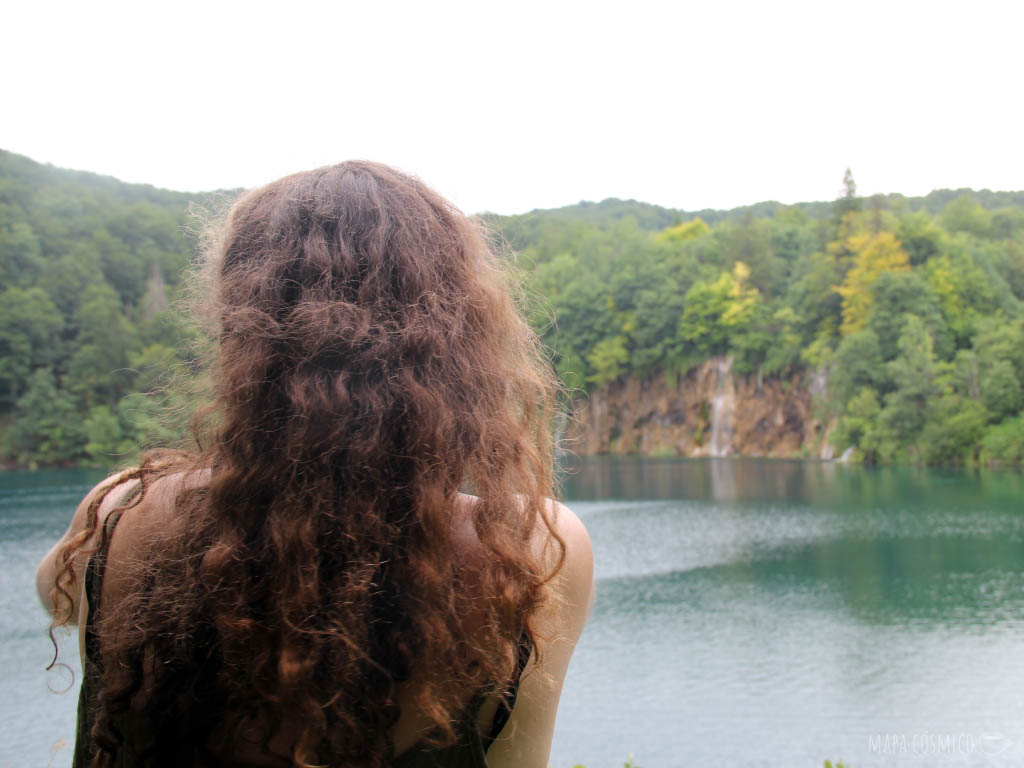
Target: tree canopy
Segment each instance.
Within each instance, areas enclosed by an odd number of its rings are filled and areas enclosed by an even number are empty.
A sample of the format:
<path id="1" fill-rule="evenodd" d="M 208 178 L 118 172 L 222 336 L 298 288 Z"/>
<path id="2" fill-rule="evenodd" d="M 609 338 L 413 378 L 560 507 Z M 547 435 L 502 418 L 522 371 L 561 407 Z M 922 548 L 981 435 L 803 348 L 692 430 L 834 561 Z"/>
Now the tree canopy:
<path id="1" fill-rule="evenodd" d="M 616 199 L 506 217 L 484 215 L 497 240 L 508 243 L 528 288 L 530 320 L 547 344 L 553 364 L 572 393 L 581 394 L 633 377 L 679 377 L 711 355 L 731 355 L 736 373 L 785 378 L 814 370 L 827 372 L 828 388 L 819 406 L 836 423 L 835 446 L 868 461 L 1022 461 L 1024 450 L 1024 192 L 940 190 L 918 199 L 891 195 L 860 199 L 849 170 L 836 201 L 790 205 L 768 202 L 729 211 L 687 212 Z M 188 405 L 167 380 L 196 375 L 190 333 L 172 310 L 197 243 L 189 233 L 189 206 L 209 199 L 47 166 L 0 150 L 0 450 L 7 465 L 109 463 L 130 456 L 138 445 L 175 440 Z"/>

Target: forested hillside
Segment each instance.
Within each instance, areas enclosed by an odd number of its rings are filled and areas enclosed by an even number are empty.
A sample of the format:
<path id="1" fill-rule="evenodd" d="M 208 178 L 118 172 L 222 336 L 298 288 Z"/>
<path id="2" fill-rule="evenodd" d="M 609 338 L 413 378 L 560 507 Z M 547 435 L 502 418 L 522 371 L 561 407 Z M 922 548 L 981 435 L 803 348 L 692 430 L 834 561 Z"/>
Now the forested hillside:
<path id="1" fill-rule="evenodd" d="M 939 191 L 919 199 L 892 195 L 860 199 L 848 173 L 844 192 L 836 201 L 788 206 L 769 202 L 730 211 L 681 212 L 632 201 L 610 200 L 508 217 L 487 216 L 490 225 L 519 253 L 516 262 L 535 298 L 530 319 L 543 335 L 565 383 L 579 393 L 662 376 L 674 382 L 710 356 L 731 356 L 734 372 L 783 381 L 799 371 L 825 373 L 828 394 L 816 404 L 822 419 L 836 421 L 835 444 L 865 461 L 1020 462 L 1024 456 L 1024 193 Z M 188 232 L 190 196 L 49 167 L 0 151 L 0 438 L 5 463 L 17 466 L 122 460 L 140 443 L 166 442 L 180 427 L 186 404 L 164 387 L 170 370 L 187 376 L 194 366 L 186 332 L 169 310 L 196 244 Z"/>
<path id="2" fill-rule="evenodd" d="M 161 440 L 168 397 L 161 391 L 169 373 L 183 363 L 188 345 L 169 309 L 195 245 L 186 234 L 190 196 L 85 173 L 56 169 L 0 150 L 0 422 L 5 463 L 26 466 L 83 462 L 105 464 L 131 457 L 139 440 Z"/>
<path id="3" fill-rule="evenodd" d="M 627 377 L 681 376 L 712 355 L 731 355 L 736 373 L 783 378 L 804 368 L 827 373 L 828 395 L 817 406 L 824 420 L 838 420 L 834 447 L 866 461 L 1020 462 L 1024 455 L 1024 317 L 1024 194 L 943 190 L 915 200 L 893 195 L 860 199 L 848 172 L 841 197 L 832 203 L 785 206 L 769 203 L 699 217 L 681 213 L 665 228 L 666 210 L 638 204 L 636 216 L 623 215 L 620 201 L 522 215 L 494 221 L 517 250 L 532 287 L 549 305 L 531 318 L 551 347 L 564 382 L 582 390 L 613 386 Z M 602 222 L 594 214 L 604 206 L 610 215 Z"/>

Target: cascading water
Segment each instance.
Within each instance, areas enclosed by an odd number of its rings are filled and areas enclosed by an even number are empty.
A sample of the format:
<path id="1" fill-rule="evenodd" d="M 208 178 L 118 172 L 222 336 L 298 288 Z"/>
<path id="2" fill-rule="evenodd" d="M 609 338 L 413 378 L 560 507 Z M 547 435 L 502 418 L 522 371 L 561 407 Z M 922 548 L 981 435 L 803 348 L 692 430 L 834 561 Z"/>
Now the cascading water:
<path id="1" fill-rule="evenodd" d="M 568 420 L 568 413 L 562 409 L 557 409 L 554 421 L 554 439 L 555 453 L 558 457 L 564 455 L 567 451 L 564 446 L 566 431 Z"/>
<path id="2" fill-rule="evenodd" d="M 714 363 L 716 376 L 716 392 L 711 401 L 710 422 L 711 435 L 709 449 L 709 455 L 713 457 L 722 457 L 732 454 L 732 441 L 735 406 L 735 392 L 730 372 L 732 361 L 731 357 L 717 358 Z"/>

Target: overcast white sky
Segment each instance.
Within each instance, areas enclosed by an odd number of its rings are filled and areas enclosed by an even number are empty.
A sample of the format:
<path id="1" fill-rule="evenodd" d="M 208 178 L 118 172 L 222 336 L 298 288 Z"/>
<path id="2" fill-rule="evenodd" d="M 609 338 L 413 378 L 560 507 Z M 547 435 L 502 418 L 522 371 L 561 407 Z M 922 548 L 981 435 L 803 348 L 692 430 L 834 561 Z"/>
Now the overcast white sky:
<path id="1" fill-rule="evenodd" d="M 833 198 L 849 165 L 862 191 L 920 194 L 942 187 L 1024 189 L 1021 34 L 1024 6 L 1019 0 L 956 2 L 791 2 L 662 2 L 414 2 L 177 2 L 79 3 L 8 3 L 3 11 L 1 147 L 45 162 L 185 191 L 258 185 L 294 171 L 356 157 L 383 161 L 417 174 L 465 210 L 510 213 L 614 196 L 687 209 L 731 207 L 769 199 L 791 202 Z"/>

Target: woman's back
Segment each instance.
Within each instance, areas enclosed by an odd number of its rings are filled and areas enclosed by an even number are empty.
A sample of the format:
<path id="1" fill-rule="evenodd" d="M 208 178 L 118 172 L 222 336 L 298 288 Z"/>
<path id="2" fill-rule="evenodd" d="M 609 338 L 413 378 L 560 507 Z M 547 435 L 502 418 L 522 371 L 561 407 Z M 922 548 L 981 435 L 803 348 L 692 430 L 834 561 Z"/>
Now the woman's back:
<path id="1" fill-rule="evenodd" d="M 419 760 L 424 745 L 456 762 L 479 752 L 503 695 L 520 675 L 518 658 L 524 643 L 535 649 L 508 724 L 488 753 L 493 765 L 545 766 L 561 680 L 585 614 L 592 580 L 589 541 L 573 514 L 550 501 L 552 377 L 483 241 L 464 217 L 416 181 L 383 167 L 358 162 L 289 177 L 241 198 L 213 255 L 216 395 L 192 453 L 152 454 L 119 485 L 105 484 L 83 502 L 67 535 L 40 567 L 41 593 L 55 583 L 58 619 L 84 606 L 82 570 L 91 548 L 107 549 L 96 629 L 93 740 L 99 764 L 113 764 L 130 750 L 123 723 L 154 737 L 152 765 L 199 765 L 212 759 L 254 765 L 278 755 L 278 764 L 384 765 Z M 103 521 L 134 482 L 140 490 L 106 542 Z"/>
<path id="2" fill-rule="evenodd" d="M 422 743 L 433 723 L 415 706 L 412 683 L 399 684 L 397 694 L 402 712 L 391 733 L 395 755 L 394 768 L 417 768 L 424 766 L 467 768 L 484 765 L 484 754 L 493 747 L 490 766 L 529 764 L 522 750 L 524 719 L 541 727 L 528 738 L 543 745 L 545 721 L 552 721 L 569 648 L 558 648 L 573 641 L 586 615 L 592 595 L 590 549 L 585 530 L 569 509 L 558 508 L 559 532 L 567 541 L 569 555 L 547 623 L 559 629 L 564 636 L 554 642 L 543 672 L 551 679 L 546 680 L 529 665 L 531 646 L 525 641 L 517 665 L 517 677 L 510 697 L 472 693 L 456 726 L 458 742 L 441 748 Z M 100 605 L 118 604 L 133 586 L 125 574 L 131 572 L 131 561 L 146 557 L 146 549 L 175 531 L 174 486 L 186 482 L 184 475 L 158 481 L 144 500 L 124 510 L 116 507 L 131 503 L 138 496 L 139 484 L 131 480 L 112 492 L 99 511 L 107 537 L 89 559 L 78 620 L 86 679 L 80 699 L 79 741 L 76 745 L 75 768 L 89 764 L 82 759 L 92 756 L 84 737 L 91 722 L 86 708 L 95 704 L 91 700 L 99 661 L 95 635 L 96 612 Z M 300 724 L 286 719 L 263 750 L 257 730 L 240 738 L 227 755 L 219 755 L 217 765 L 233 763 L 243 766 L 279 766 L 287 764 L 266 754 L 288 755 Z M 477 500 L 462 494 L 453 518 L 462 561 L 468 569 L 478 565 L 485 554 L 468 521 L 467 508 Z M 126 730 L 132 751 L 126 754 L 126 767 L 154 740 L 152 734 L 135 730 L 130 717 L 118 724 Z M 467 633 L 478 629 L 480 615 L 466 615 Z M 498 753 L 515 754 L 510 763 L 503 762 Z M 520 732 L 518 740 L 510 735 L 513 730 Z M 519 685 L 526 691 L 520 702 Z M 202 485 L 202 478 L 196 478 L 192 484 Z M 510 721 L 509 733 L 501 734 Z"/>

